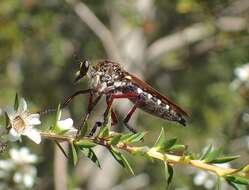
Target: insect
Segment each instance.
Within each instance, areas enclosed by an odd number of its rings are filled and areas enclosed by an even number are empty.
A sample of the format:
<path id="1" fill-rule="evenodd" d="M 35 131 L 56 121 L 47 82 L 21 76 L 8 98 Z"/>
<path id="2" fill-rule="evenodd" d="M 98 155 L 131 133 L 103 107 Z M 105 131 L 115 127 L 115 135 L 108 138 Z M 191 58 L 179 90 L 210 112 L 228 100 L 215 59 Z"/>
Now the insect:
<path id="1" fill-rule="evenodd" d="M 88 93 L 90 94 L 87 113 L 83 120 L 83 124 L 88 118 L 93 109 L 103 95 L 105 95 L 107 108 L 104 113 L 104 123 L 107 123 L 107 117 L 110 110 L 113 124 L 116 124 L 118 120 L 115 113 L 111 107 L 114 100 L 123 98 L 128 99 L 133 103 L 133 106 L 126 116 L 123 120 L 124 125 L 131 131 L 135 133 L 137 131 L 128 124 L 128 123 L 134 112 L 138 109 L 140 109 L 150 114 L 161 118 L 166 120 L 173 121 L 177 122 L 186 127 L 186 122 L 185 117 L 188 117 L 188 114 L 182 109 L 166 97 L 162 95 L 156 90 L 148 84 L 135 76 L 131 74 L 122 68 L 120 64 L 114 62 L 109 60 L 105 60 L 99 61 L 94 65 L 89 65 L 89 62 L 86 60 L 80 63 L 80 68 L 76 75 L 75 83 L 82 79 L 85 76 L 87 76 L 89 80 L 89 89 L 79 91 L 75 93 L 66 100 L 63 107 L 67 105 L 74 97 L 80 94 L 84 94 Z M 95 128 L 103 123 L 97 121 L 94 127 L 93 132 L 97 129 Z M 92 99 L 95 97 L 95 100 Z"/>

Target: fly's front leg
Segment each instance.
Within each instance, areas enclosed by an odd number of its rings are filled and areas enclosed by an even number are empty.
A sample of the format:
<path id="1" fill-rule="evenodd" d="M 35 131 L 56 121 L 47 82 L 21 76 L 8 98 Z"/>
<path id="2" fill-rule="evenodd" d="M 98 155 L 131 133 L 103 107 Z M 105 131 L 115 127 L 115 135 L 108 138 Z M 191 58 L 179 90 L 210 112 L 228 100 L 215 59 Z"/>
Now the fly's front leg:
<path id="1" fill-rule="evenodd" d="M 65 108 L 73 99 L 74 98 L 79 95 L 82 94 L 86 94 L 91 92 L 91 89 L 87 89 L 85 90 L 81 90 L 77 91 L 73 94 L 65 99 L 63 103 L 61 105 L 61 109 Z M 44 115 L 51 112 L 56 112 L 57 109 L 47 109 L 42 111 L 36 112 L 39 113 L 40 115 Z"/>
<path id="2" fill-rule="evenodd" d="M 84 94 L 91 93 L 91 89 L 87 89 L 85 90 L 81 90 L 77 91 L 73 94 L 65 99 L 63 103 L 62 104 L 61 108 L 65 108 L 73 99 L 74 98 L 79 95 L 82 94 Z"/>

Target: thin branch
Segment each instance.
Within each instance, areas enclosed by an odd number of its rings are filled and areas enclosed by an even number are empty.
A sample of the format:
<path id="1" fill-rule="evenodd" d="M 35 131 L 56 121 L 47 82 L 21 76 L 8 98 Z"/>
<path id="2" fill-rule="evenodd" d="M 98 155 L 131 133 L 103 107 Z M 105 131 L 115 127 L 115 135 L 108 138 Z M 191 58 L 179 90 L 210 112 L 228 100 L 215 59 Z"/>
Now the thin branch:
<path id="1" fill-rule="evenodd" d="M 182 156 L 175 155 L 167 153 L 162 153 L 157 151 L 156 148 L 150 148 L 146 146 L 138 147 L 128 145 L 124 143 L 120 142 L 114 146 L 119 149 L 123 150 L 131 154 L 138 153 L 146 154 L 151 157 L 172 164 L 190 165 L 190 166 L 204 170 L 214 173 L 221 177 L 227 175 L 232 174 L 238 170 L 236 169 L 227 167 L 227 168 L 222 167 L 217 165 L 206 163 L 200 160 L 192 160 L 187 156 L 184 155 Z M 52 133 L 42 132 L 41 131 L 41 135 L 45 138 L 53 140 L 73 142 L 75 140 L 77 140 L 70 136 L 60 136 Z M 99 145 L 104 146 L 108 148 L 109 146 L 108 140 L 97 137 L 84 137 L 80 139 L 84 139 L 89 140 Z M 241 171 L 236 174 L 242 177 L 245 177 L 249 179 L 249 175 L 246 173 Z"/>
<path id="2" fill-rule="evenodd" d="M 222 11 L 221 15 L 212 23 L 208 26 L 207 24 L 203 23 L 197 23 L 185 28 L 183 30 L 173 34 L 162 37 L 157 40 L 150 45 L 147 49 L 147 53 L 144 54 L 147 55 L 147 60 L 150 61 L 157 59 L 164 54 L 166 54 L 172 51 L 175 51 L 188 45 L 189 45 L 213 35 L 216 29 L 227 32 L 236 32 L 246 30 L 248 26 L 248 22 L 246 18 L 239 17 L 240 14 L 248 10 L 249 6 L 248 0 L 242 0 L 238 1 L 235 1 L 228 7 Z M 232 16 L 222 16 L 228 13 L 232 14 Z"/>
<path id="3" fill-rule="evenodd" d="M 189 44 L 191 44 L 200 40 L 208 37 L 212 35 L 215 31 L 214 27 L 210 26 L 209 28 L 206 24 L 201 23 L 197 23 L 188 27 L 181 31 L 168 36 L 163 37 L 157 40 L 153 43 L 147 48 L 147 53 L 144 55 L 147 55 L 148 61 L 150 61 L 154 60 L 167 53 L 178 49 L 183 47 Z"/>
<path id="4" fill-rule="evenodd" d="M 118 50 L 117 44 L 115 41 L 111 32 L 95 15 L 86 5 L 86 4 L 77 0 L 65 0 L 72 8 L 82 21 L 86 24 L 87 24 L 90 29 L 98 36 L 102 43 L 109 57 L 114 60 L 119 61 L 122 59 Z"/>

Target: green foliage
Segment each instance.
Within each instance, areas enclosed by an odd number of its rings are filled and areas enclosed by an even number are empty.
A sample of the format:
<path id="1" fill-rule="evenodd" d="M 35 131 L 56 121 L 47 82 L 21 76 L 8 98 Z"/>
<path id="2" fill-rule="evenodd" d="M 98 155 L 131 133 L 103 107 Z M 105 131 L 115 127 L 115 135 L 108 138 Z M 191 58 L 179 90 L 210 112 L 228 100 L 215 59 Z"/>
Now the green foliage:
<path id="1" fill-rule="evenodd" d="M 169 186 L 172 181 L 174 172 L 173 168 L 170 164 L 164 163 L 165 169 L 165 173 L 167 184 L 167 190 Z"/>
<path id="2" fill-rule="evenodd" d="M 78 161 L 77 149 L 76 148 L 74 144 L 75 143 L 71 143 L 71 149 L 73 160 L 74 165 L 76 165 Z"/>
<path id="3" fill-rule="evenodd" d="M 97 167 L 101 168 L 100 162 L 99 161 L 96 155 L 92 149 L 90 148 L 85 148 L 81 146 L 80 149 L 80 150 L 83 154 L 83 155 L 91 160 Z"/>
<path id="4" fill-rule="evenodd" d="M 16 92 L 15 98 L 14 105 L 14 109 L 16 112 L 19 106 L 19 97 L 17 93 Z"/>
<path id="5" fill-rule="evenodd" d="M 116 149 L 112 147 L 110 148 L 110 152 L 117 162 L 123 167 L 127 169 L 130 173 L 134 175 L 134 173 L 129 163 L 122 153 L 120 152 Z"/>

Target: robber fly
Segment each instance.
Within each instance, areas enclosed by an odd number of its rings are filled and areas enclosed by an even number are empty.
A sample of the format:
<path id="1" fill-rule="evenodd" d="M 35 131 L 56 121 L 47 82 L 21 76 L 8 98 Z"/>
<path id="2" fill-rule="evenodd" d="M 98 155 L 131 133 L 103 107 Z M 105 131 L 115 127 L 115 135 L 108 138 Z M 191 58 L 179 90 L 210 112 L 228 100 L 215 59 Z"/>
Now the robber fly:
<path id="1" fill-rule="evenodd" d="M 162 95 L 156 90 L 148 84 L 135 76 L 131 74 L 122 68 L 120 64 L 107 60 L 98 61 L 95 65 L 89 65 L 89 62 L 86 60 L 80 63 L 80 68 L 76 75 L 75 82 L 77 82 L 85 76 L 87 76 L 89 80 L 89 89 L 76 92 L 65 101 L 64 106 L 68 104 L 73 98 L 79 94 L 83 94 L 88 93 L 90 94 L 87 114 L 85 118 L 83 124 L 89 116 L 94 107 L 104 94 L 105 95 L 107 107 L 104 113 L 104 123 L 108 122 L 107 121 L 107 117 L 110 110 L 113 124 L 116 124 L 117 122 L 116 114 L 111 107 L 114 100 L 123 98 L 128 99 L 134 104 L 132 108 L 124 119 L 123 122 L 128 129 L 133 132 L 137 132 L 128 123 L 130 119 L 133 114 L 137 109 L 141 109 L 150 114 L 170 121 L 174 121 L 179 123 L 184 126 L 186 126 L 186 121 L 184 117 L 189 116 L 186 112 L 166 97 Z M 95 124 L 100 126 L 100 123 Z M 92 99 L 96 96 L 95 100 Z"/>

